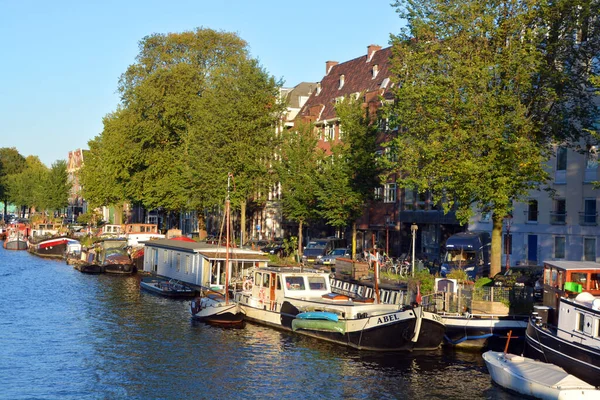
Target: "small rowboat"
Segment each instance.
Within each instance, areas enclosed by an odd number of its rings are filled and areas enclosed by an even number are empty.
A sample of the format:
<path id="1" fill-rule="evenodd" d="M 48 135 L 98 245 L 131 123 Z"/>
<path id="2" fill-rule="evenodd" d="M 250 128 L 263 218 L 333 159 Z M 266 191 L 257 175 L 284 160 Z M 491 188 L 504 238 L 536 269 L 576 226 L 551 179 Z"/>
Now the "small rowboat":
<path id="1" fill-rule="evenodd" d="M 525 395 L 540 399 L 575 399 L 579 400 L 600 399 L 600 390 L 576 377 L 569 374 L 561 368 L 555 365 L 508 353 L 492 351 L 487 351 L 482 355 L 493 381 L 504 388 Z"/>
<path id="2" fill-rule="evenodd" d="M 158 277 L 145 277 L 140 282 L 140 288 L 152 293 L 167 297 L 176 298 L 193 298 L 198 292 L 197 290 L 179 281 L 172 279 L 165 279 Z"/>

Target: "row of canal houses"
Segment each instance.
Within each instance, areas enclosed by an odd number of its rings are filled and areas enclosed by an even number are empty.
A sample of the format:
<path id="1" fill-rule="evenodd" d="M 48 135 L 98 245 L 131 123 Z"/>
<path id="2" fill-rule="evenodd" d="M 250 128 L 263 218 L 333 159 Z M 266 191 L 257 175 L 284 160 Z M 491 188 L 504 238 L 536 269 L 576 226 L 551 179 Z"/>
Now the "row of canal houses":
<path id="1" fill-rule="evenodd" d="M 514 213 L 506 220 L 503 235 L 503 265 L 529 264 L 538 265 L 544 260 L 597 261 L 600 250 L 597 207 L 600 190 L 595 188 L 594 183 L 599 181 L 597 142 L 587 141 L 581 143 L 580 151 L 556 146 L 556 157 L 548 163 L 554 178 L 547 186 L 553 190 L 532 192 L 526 201 L 514 204 Z M 445 214 L 441 208 L 432 202 L 429 195 L 397 187 L 393 177 L 375 191 L 376 200 L 369 204 L 358 221 L 359 237 L 358 248 L 370 248 L 374 237 L 378 247 L 385 249 L 393 256 L 410 253 L 412 237 L 411 226 L 417 225 L 415 251 L 418 256 L 440 261 L 441 248 L 448 236 L 460 231 L 471 230 L 492 232 L 492 224 L 489 214 L 477 212 L 467 226 L 460 226 L 453 212 Z M 303 82 L 291 88 L 283 88 L 281 94 L 287 99 L 288 109 L 279 129 L 291 129 L 297 119 L 313 122 L 320 133 L 319 147 L 329 149 L 332 143 L 344 139 L 334 107 L 337 99 L 362 93 L 365 105 L 373 112 L 380 108 L 384 102 L 393 100 L 394 81 L 390 71 L 391 47 L 369 45 L 365 55 L 344 62 L 326 61 L 325 74 L 320 82 Z M 297 234 L 297 225 L 286 220 L 280 209 L 281 191 L 276 184 L 269 193 L 264 206 L 256 210 L 249 216 L 250 230 L 244 235 L 252 239 L 273 239 Z M 177 227 L 186 235 L 202 237 L 206 232 L 199 232 L 196 214 L 184 213 L 171 220 L 159 210 L 145 211 L 127 209 L 129 222 L 157 223 L 163 230 Z M 69 168 L 73 186 L 69 216 L 74 217 L 85 209 L 75 172 L 82 164 L 84 154 L 80 149 L 69 153 Z M 313 225 L 304 232 L 304 238 L 326 236 L 336 233 L 324 226 Z M 380 120 L 377 140 L 380 144 L 399 132 L 388 128 L 387 121 Z M 219 231 L 220 215 L 208 217 L 206 231 Z M 112 217 L 108 208 L 104 210 L 104 219 L 110 221 Z"/>

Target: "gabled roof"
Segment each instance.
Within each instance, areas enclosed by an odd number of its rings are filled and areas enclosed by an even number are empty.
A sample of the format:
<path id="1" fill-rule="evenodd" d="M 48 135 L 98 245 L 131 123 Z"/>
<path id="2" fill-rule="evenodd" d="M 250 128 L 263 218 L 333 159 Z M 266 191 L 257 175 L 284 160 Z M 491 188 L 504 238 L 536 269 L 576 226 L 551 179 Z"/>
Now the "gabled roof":
<path id="1" fill-rule="evenodd" d="M 323 78 L 320 83 L 320 89 L 315 89 L 300 111 L 299 117 L 308 118 L 315 122 L 336 118 L 334 106 L 338 98 L 362 92 L 383 95 L 387 98 L 392 98 L 389 66 L 390 68 L 391 46 L 375 51 L 369 61 L 368 54 L 333 66 Z M 373 78 L 373 66 L 377 66 L 377 76 Z M 345 83 L 340 88 L 340 78 L 343 74 Z"/>

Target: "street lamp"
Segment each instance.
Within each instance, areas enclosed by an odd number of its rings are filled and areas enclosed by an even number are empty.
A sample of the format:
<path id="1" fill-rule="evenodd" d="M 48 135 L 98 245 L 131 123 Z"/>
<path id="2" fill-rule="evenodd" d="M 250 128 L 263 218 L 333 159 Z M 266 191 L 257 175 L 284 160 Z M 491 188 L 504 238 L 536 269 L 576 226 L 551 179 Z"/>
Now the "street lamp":
<path id="1" fill-rule="evenodd" d="M 385 219 L 386 239 L 386 256 L 389 256 L 389 228 L 391 217 L 387 212 L 385 215 Z"/>
<path id="2" fill-rule="evenodd" d="M 413 278 L 414 276 L 415 262 L 415 251 L 416 233 L 418 229 L 418 227 L 414 222 L 411 226 L 412 240 L 412 252 L 411 263 L 412 263 L 411 270 L 411 274 Z"/>

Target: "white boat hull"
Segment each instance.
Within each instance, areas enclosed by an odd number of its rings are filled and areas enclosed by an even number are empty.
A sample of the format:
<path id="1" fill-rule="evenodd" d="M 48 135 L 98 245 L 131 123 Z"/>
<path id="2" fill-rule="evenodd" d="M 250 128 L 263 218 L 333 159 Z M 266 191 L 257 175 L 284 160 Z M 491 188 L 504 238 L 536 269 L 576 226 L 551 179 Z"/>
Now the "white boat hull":
<path id="1" fill-rule="evenodd" d="M 600 399 L 600 391 L 593 386 L 569 374 L 558 366 L 507 353 L 491 351 L 486 351 L 483 356 L 487 367 L 493 381 L 497 384 L 509 390 L 525 395 L 540 399 L 576 399 L 581 400 Z"/>
<path id="2" fill-rule="evenodd" d="M 223 297 L 212 295 L 214 296 L 195 299 L 191 304 L 191 310 L 192 318 L 202 321 L 212 323 L 225 325 L 238 324 L 242 324 L 244 316 L 238 304 L 234 302 L 227 302 Z"/>

